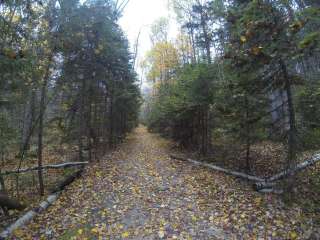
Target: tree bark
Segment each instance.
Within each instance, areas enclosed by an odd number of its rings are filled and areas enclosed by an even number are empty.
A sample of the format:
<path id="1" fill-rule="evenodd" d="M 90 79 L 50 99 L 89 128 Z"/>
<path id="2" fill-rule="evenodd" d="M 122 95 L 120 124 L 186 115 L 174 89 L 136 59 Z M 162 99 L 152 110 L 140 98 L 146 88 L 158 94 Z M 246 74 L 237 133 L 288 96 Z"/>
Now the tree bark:
<path id="1" fill-rule="evenodd" d="M 283 60 L 280 60 L 280 64 L 285 82 L 285 90 L 287 95 L 288 103 L 289 126 L 288 139 L 288 146 L 287 163 L 290 174 L 291 177 L 290 177 L 288 185 L 288 190 L 291 191 L 293 187 L 293 171 L 291 171 L 295 168 L 296 162 L 296 155 L 297 147 L 296 136 L 297 132 L 296 125 L 295 112 L 293 102 L 291 87 L 291 83 L 289 77 L 286 66 Z"/>
<path id="2" fill-rule="evenodd" d="M 111 148 L 113 147 L 114 137 L 114 124 L 113 107 L 114 102 L 113 95 L 113 86 L 112 86 L 110 94 L 110 104 L 109 117 L 110 121 L 109 125 L 110 123 L 109 132 L 109 147 Z"/>
<path id="3" fill-rule="evenodd" d="M 0 193 L 0 206 L 5 208 L 7 209 L 11 209 L 22 210 L 27 206 L 25 206 L 18 201 L 19 200 L 9 198 L 7 194 L 3 193 Z"/>
<path id="4" fill-rule="evenodd" d="M 314 155 L 311 159 L 307 160 L 304 162 L 297 165 L 292 169 L 288 169 L 277 174 L 271 177 L 266 180 L 268 182 L 272 182 L 280 180 L 288 176 L 292 176 L 293 174 L 306 168 L 313 165 L 318 162 L 320 161 L 320 154 Z"/>
<path id="5" fill-rule="evenodd" d="M 52 165 L 47 165 L 41 166 L 42 171 L 43 170 L 48 169 L 57 169 L 73 167 L 77 166 L 81 166 L 89 164 L 89 162 L 69 162 L 60 164 Z M 13 174 L 18 174 L 33 171 L 38 171 L 40 167 L 38 166 L 36 167 L 35 167 L 23 169 L 18 170 L 14 171 L 8 171 L 2 172 L 0 176 L 10 175 Z"/>
<path id="6" fill-rule="evenodd" d="M 39 169 L 38 170 L 39 189 L 39 193 L 42 197 L 44 194 L 44 185 L 42 169 L 43 159 L 43 139 L 44 121 L 45 109 L 45 105 L 47 94 L 47 86 L 49 81 L 50 75 L 50 69 L 53 58 L 53 54 L 52 52 L 48 59 L 48 63 L 46 71 L 41 89 L 40 106 L 39 119 L 38 140 L 38 153 L 37 151 L 38 159 L 38 165 Z"/>
<path id="7" fill-rule="evenodd" d="M 217 171 L 223 172 L 227 174 L 228 174 L 248 180 L 256 182 L 264 182 L 265 180 L 261 178 L 243 173 L 222 168 L 223 167 L 215 166 L 215 165 L 190 159 L 177 156 L 173 155 L 170 155 L 171 158 L 179 160 L 186 161 L 190 162 L 194 164 L 207 167 Z"/>
<path id="8" fill-rule="evenodd" d="M 5 239 L 9 238 L 10 234 L 12 234 L 13 231 L 20 227 L 24 225 L 32 219 L 36 214 L 40 213 L 45 210 L 56 201 L 59 195 L 59 193 L 51 195 L 47 198 L 47 199 L 40 204 L 39 207 L 33 210 L 28 211 L 27 213 L 20 218 L 14 223 L 7 228 L 0 234 L 0 238 L 4 238 Z"/>
<path id="9" fill-rule="evenodd" d="M 1 169 L 0 172 L 0 193 L 8 194 L 6 192 L 6 190 L 5 183 L 2 175 L 1 174 Z M 2 209 L 6 217 L 7 216 L 9 215 L 8 209 L 6 207 L 2 206 Z"/>
<path id="10" fill-rule="evenodd" d="M 86 82 L 84 78 L 83 79 L 81 83 L 81 92 L 80 103 L 79 122 L 79 130 L 78 147 L 79 161 L 83 161 L 84 157 L 83 156 L 83 144 L 84 128 L 84 124 L 85 104 L 86 83 Z"/>
<path id="11" fill-rule="evenodd" d="M 80 177 L 84 170 L 84 168 L 81 168 L 81 169 L 75 172 L 69 176 L 67 177 L 55 187 L 52 190 L 51 188 L 51 193 L 55 193 L 61 191 L 67 186 L 71 184 L 73 182 L 78 178 Z"/>
<path id="12" fill-rule="evenodd" d="M 211 64 L 211 43 L 210 38 L 208 32 L 206 17 L 205 15 L 208 14 L 204 12 L 203 7 L 201 4 L 199 4 L 201 8 L 200 18 L 200 22 L 202 29 L 204 37 L 204 41 L 206 54 L 207 62 L 209 64 Z"/>
<path id="13" fill-rule="evenodd" d="M 250 136 L 250 132 L 249 115 L 249 105 L 248 98 L 249 97 L 245 96 L 245 100 L 246 116 L 245 125 L 246 123 L 246 170 L 248 174 L 251 172 L 250 157 L 251 140 Z"/>

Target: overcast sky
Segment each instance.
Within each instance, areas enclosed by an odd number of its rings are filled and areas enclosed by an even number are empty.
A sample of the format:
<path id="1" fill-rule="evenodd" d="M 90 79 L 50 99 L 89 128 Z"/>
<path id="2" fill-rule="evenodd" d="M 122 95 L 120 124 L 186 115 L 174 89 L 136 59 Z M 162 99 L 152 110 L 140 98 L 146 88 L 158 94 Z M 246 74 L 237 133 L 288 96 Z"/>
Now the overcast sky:
<path id="1" fill-rule="evenodd" d="M 171 26 L 170 35 L 171 39 L 175 36 L 177 31 L 177 27 L 174 21 L 172 16 L 169 15 L 168 4 L 168 0 L 130 0 L 130 1 L 126 8 L 120 21 L 120 24 L 127 35 L 130 42 L 131 47 L 133 46 L 137 38 L 139 31 L 141 30 L 140 40 L 139 41 L 138 61 L 139 63 L 147 51 L 151 49 L 150 34 L 150 26 L 153 22 L 161 17 L 167 17 L 171 19 L 170 26 Z M 139 69 L 136 70 L 140 73 Z"/>

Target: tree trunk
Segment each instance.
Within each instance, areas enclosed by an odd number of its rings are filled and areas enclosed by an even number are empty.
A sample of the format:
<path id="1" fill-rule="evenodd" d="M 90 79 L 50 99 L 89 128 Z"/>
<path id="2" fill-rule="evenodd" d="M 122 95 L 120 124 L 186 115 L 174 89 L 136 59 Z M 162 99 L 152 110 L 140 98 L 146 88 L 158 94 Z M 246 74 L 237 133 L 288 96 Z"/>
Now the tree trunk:
<path id="1" fill-rule="evenodd" d="M 2 193 L 6 194 L 6 189 L 4 180 L 2 175 L 1 174 L 1 169 L 0 172 L 0 193 Z M 2 207 L 3 211 L 6 217 L 7 215 L 8 217 L 9 213 L 7 207 L 3 206 Z"/>
<path id="2" fill-rule="evenodd" d="M 44 121 L 45 109 L 45 105 L 47 94 L 47 87 L 50 75 L 50 68 L 53 56 L 53 54 L 51 54 L 49 58 L 49 60 L 41 89 L 39 116 L 38 140 L 38 153 L 37 151 L 38 159 L 38 165 L 39 169 L 38 170 L 39 189 L 39 193 L 42 197 L 44 194 L 44 185 L 42 168 L 43 160 L 43 139 Z"/>
<path id="3" fill-rule="evenodd" d="M 110 108 L 109 117 L 110 121 L 109 134 L 109 147 L 111 148 L 113 147 L 114 135 L 113 137 L 114 133 L 114 121 L 113 116 L 114 118 L 113 113 L 113 102 L 114 104 L 113 97 L 113 86 L 110 94 Z"/>
<path id="4" fill-rule="evenodd" d="M 21 210 L 25 209 L 25 206 L 18 201 L 14 199 L 9 198 L 5 193 L 0 193 L 0 206 L 5 208 L 8 209 L 12 209 Z"/>
<path id="5" fill-rule="evenodd" d="M 249 174 L 251 172 L 250 159 L 250 149 L 251 145 L 250 138 L 250 132 L 249 115 L 249 105 L 248 98 L 246 95 L 245 99 L 246 117 L 245 123 L 246 125 L 246 172 Z"/>
<path id="6" fill-rule="evenodd" d="M 288 135 L 288 147 L 287 162 L 288 168 L 290 171 L 294 169 L 296 164 L 296 156 L 297 146 L 296 137 L 297 131 L 296 127 L 295 112 L 293 102 L 291 87 L 291 83 L 289 77 L 286 66 L 283 60 L 280 60 L 280 64 L 285 82 L 285 90 L 287 95 L 288 101 L 289 128 Z M 288 190 L 291 191 L 293 186 L 293 173 L 291 173 L 290 176 L 288 186 Z"/>
<path id="7" fill-rule="evenodd" d="M 59 183 L 53 188 L 52 188 L 50 192 L 53 193 L 55 193 L 61 191 L 67 186 L 71 184 L 73 182 L 78 178 L 80 177 L 84 170 L 84 168 L 81 168 L 81 169 L 73 173 L 69 176 L 64 179 L 64 180 Z"/>
<path id="8" fill-rule="evenodd" d="M 86 82 L 84 78 L 83 79 L 81 85 L 82 85 L 81 88 L 80 107 L 79 118 L 79 130 L 78 143 L 78 147 L 79 161 L 83 161 L 84 160 L 83 153 L 83 145 L 84 127 L 84 120 L 85 108 Z"/>
<path id="9" fill-rule="evenodd" d="M 89 95 L 89 104 L 88 102 L 89 109 L 87 115 L 86 113 L 87 121 L 87 127 L 86 125 L 87 132 L 86 137 L 87 137 L 88 155 L 89 162 L 92 162 L 92 137 L 91 133 L 92 123 L 92 93 L 90 90 Z"/>
<path id="10" fill-rule="evenodd" d="M 201 20 L 200 20 L 203 33 L 204 37 L 204 41 L 206 54 L 207 63 L 210 64 L 211 64 L 211 43 L 208 32 L 207 23 L 207 22 L 204 15 L 205 13 L 201 6 L 201 10 L 202 8 L 200 15 L 201 13 Z"/>
<path id="11" fill-rule="evenodd" d="M 192 27 L 189 30 L 189 35 L 192 51 L 192 59 L 191 63 L 194 64 L 196 64 L 197 61 L 196 56 L 196 50 L 194 36 L 194 31 Z"/>
<path id="12" fill-rule="evenodd" d="M 200 112 L 200 131 L 201 137 L 200 135 L 201 140 L 201 144 L 200 151 L 201 155 L 205 156 L 207 154 L 208 150 L 208 108 L 205 104 L 205 106 L 201 106 L 200 109 L 199 114 Z"/>

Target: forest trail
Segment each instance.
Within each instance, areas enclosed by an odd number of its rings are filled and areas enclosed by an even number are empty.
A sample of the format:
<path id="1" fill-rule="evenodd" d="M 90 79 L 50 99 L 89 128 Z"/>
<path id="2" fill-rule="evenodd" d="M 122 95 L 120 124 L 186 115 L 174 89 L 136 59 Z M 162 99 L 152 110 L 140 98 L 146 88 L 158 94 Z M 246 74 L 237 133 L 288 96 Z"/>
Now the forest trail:
<path id="1" fill-rule="evenodd" d="M 139 126 L 116 151 L 106 156 L 97 164 L 87 170 L 83 177 L 75 182 L 64 191 L 57 202 L 44 213 L 36 217 L 33 222 L 21 229 L 15 231 L 15 236 L 19 239 L 229 239 L 250 239 L 255 236 L 263 237 L 267 235 L 287 238 L 288 234 L 294 238 L 301 227 L 296 225 L 298 211 L 283 210 L 282 206 L 274 199 L 265 197 L 254 192 L 234 178 L 193 165 L 189 163 L 169 159 L 170 142 L 154 134 L 148 133 L 145 127 Z"/>

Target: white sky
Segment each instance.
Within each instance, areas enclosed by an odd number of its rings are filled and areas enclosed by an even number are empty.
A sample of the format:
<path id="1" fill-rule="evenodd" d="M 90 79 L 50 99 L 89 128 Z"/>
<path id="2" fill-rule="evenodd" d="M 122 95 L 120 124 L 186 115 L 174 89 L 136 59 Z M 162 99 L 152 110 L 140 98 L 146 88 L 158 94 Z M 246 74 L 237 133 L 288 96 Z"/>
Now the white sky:
<path id="1" fill-rule="evenodd" d="M 177 32 L 177 25 L 173 19 L 174 17 L 170 15 L 168 8 L 168 0 L 130 0 L 130 1 L 125 10 L 123 16 L 120 20 L 120 24 L 127 36 L 130 42 L 131 47 L 133 48 L 140 30 L 141 28 L 141 32 L 139 40 L 138 56 L 137 63 L 141 61 L 146 53 L 151 48 L 150 35 L 150 26 L 153 22 L 161 17 L 169 17 L 171 20 L 170 25 L 171 27 L 169 37 L 174 38 Z M 136 70 L 140 73 L 139 69 Z"/>

